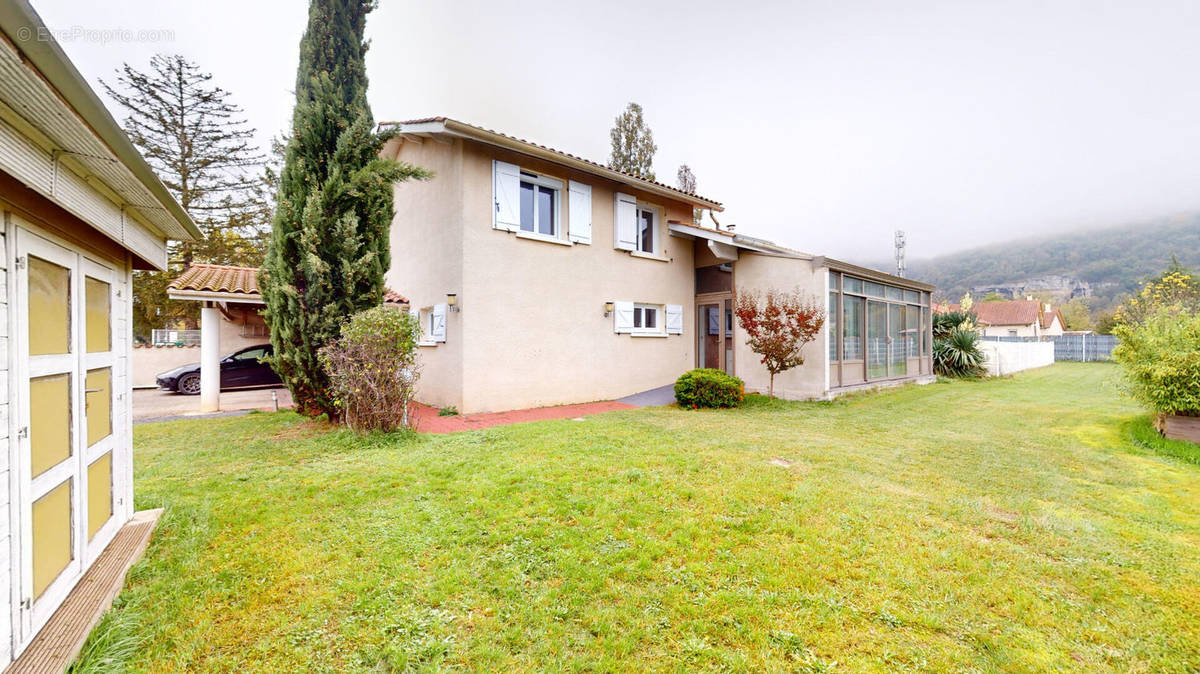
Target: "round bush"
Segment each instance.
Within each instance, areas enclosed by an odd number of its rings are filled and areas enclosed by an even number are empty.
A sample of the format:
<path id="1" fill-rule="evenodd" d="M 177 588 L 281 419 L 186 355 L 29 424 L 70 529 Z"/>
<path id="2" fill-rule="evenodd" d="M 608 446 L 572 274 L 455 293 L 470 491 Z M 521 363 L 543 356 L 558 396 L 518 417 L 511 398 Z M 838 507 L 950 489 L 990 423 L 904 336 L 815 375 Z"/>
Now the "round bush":
<path id="1" fill-rule="evenodd" d="M 675 398 L 681 406 L 689 408 L 722 408 L 738 406 L 744 400 L 744 384 L 742 380 L 718 369 L 708 368 L 698 368 L 683 374 L 674 385 Z"/>

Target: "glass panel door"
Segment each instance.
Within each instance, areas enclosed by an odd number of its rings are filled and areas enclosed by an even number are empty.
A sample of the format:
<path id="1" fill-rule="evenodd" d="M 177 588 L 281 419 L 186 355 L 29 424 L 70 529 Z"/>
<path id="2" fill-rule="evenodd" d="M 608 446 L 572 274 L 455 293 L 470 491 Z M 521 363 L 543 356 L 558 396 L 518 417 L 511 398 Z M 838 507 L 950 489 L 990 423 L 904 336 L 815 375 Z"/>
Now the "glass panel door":
<path id="1" fill-rule="evenodd" d="M 724 301 L 724 359 L 722 367 L 728 374 L 732 375 L 734 359 L 733 354 L 733 330 L 734 316 L 731 298 Z"/>
<path id="2" fill-rule="evenodd" d="M 868 301 L 867 322 L 867 375 L 869 379 L 885 378 L 888 373 L 888 337 L 887 326 L 888 314 L 886 302 Z"/>
<path id="3" fill-rule="evenodd" d="M 888 340 L 890 358 L 889 359 L 889 376 L 894 377 L 906 375 L 907 354 L 904 330 L 905 306 L 894 304 L 889 304 L 889 325 Z"/>
<path id="4" fill-rule="evenodd" d="M 721 304 L 717 303 L 698 304 L 697 311 L 697 367 L 721 369 L 721 353 L 723 348 L 722 329 L 722 317 Z"/>

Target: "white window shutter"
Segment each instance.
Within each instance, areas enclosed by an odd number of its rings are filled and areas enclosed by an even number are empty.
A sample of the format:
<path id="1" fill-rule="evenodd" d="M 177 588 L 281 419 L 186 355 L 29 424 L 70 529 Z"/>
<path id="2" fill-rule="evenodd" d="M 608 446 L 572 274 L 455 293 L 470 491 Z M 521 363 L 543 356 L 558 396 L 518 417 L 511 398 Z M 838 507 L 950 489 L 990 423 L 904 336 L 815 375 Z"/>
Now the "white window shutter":
<path id="1" fill-rule="evenodd" d="M 630 301 L 618 301 L 614 303 L 614 331 L 617 333 L 629 333 L 633 331 L 634 327 L 634 302 Z"/>
<path id="2" fill-rule="evenodd" d="M 446 323 L 447 303 L 435 304 L 432 310 L 432 316 L 431 336 L 434 342 L 446 342 Z"/>
<path id="3" fill-rule="evenodd" d="M 683 334 L 683 305 L 669 304 L 665 306 L 665 326 L 667 334 Z"/>
<path id="4" fill-rule="evenodd" d="M 616 192 L 614 208 L 614 235 L 615 239 L 614 246 L 618 249 L 632 251 L 636 249 L 637 243 L 637 215 L 636 196 Z"/>
<path id="5" fill-rule="evenodd" d="M 517 232 L 520 228 L 520 170 L 518 166 L 494 160 L 493 164 L 494 190 L 494 213 L 493 228 Z"/>
<path id="6" fill-rule="evenodd" d="M 571 241 L 578 243 L 591 244 L 592 216 L 591 193 L 591 186 L 573 181 L 569 181 L 569 237 Z"/>

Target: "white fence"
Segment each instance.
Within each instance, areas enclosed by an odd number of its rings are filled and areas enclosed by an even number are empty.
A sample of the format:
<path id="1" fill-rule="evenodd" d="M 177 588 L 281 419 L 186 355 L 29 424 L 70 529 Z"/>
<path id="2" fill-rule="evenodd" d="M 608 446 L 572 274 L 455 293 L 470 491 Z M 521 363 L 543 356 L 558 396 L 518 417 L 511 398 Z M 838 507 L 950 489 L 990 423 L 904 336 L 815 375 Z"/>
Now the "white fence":
<path id="1" fill-rule="evenodd" d="M 154 329 L 152 332 L 151 344 L 154 346 L 192 346 L 200 344 L 200 330 L 180 330 Z"/>
<path id="2" fill-rule="evenodd" d="M 989 375 L 994 376 L 1008 375 L 1025 370 L 1048 366 L 1055 363 L 1055 344 L 1049 341 L 1039 342 L 1024 342 L 981 341 L 979 346 L 985 357 L 985 366 Z"/>

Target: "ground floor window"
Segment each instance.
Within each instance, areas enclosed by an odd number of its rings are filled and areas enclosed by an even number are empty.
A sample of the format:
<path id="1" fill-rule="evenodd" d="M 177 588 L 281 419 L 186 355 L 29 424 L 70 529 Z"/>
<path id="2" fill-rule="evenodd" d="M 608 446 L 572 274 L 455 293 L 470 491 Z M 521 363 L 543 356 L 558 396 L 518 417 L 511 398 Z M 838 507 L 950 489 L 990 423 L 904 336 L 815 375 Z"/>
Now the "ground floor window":
<path id="1" fill-rule="evenodd" d="M 633 326 L 636 331 L 649 332 L 662 332 L 660 317 L 661 309 L 660 305 L 636 304 L 634 306 Z"/>

